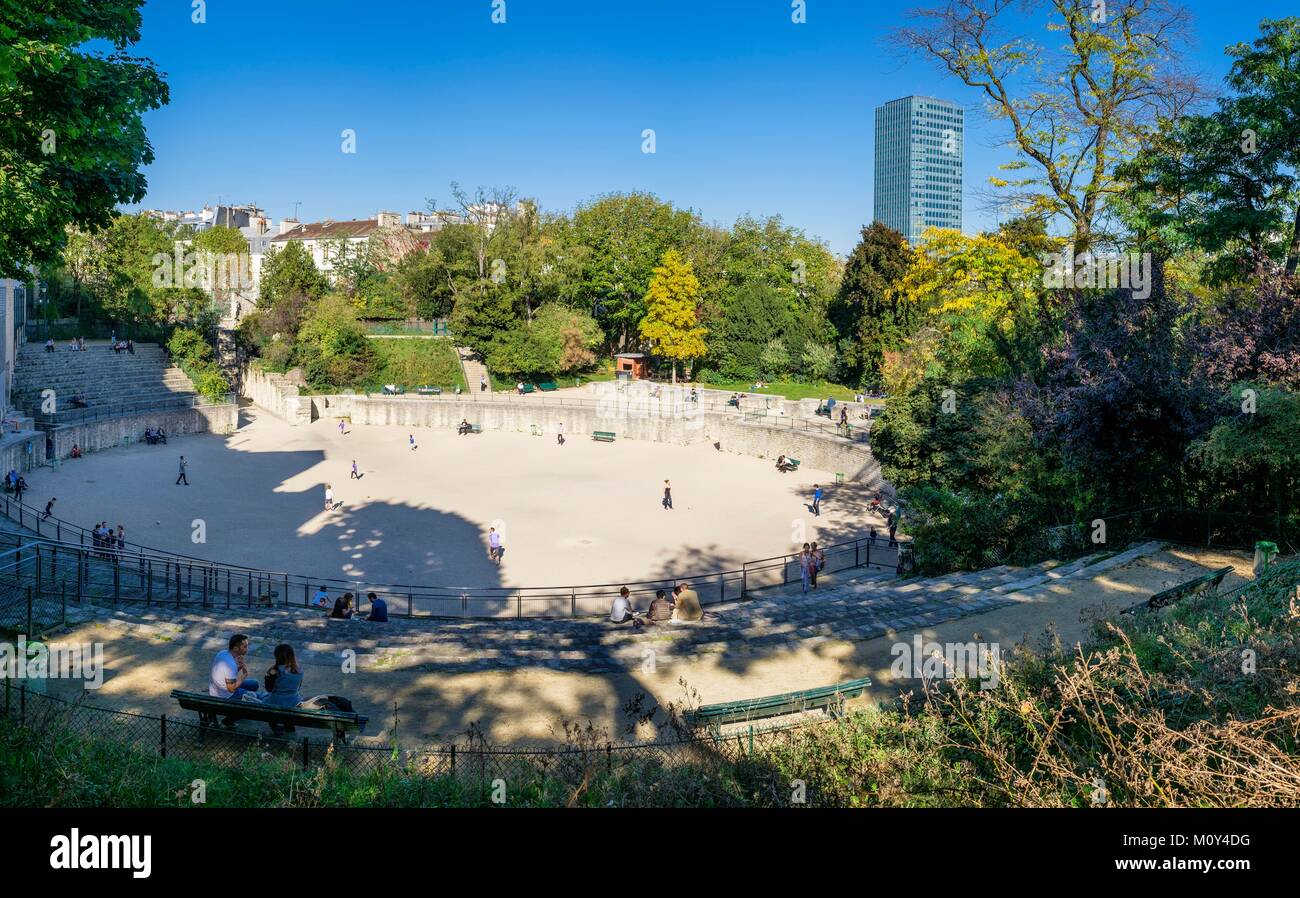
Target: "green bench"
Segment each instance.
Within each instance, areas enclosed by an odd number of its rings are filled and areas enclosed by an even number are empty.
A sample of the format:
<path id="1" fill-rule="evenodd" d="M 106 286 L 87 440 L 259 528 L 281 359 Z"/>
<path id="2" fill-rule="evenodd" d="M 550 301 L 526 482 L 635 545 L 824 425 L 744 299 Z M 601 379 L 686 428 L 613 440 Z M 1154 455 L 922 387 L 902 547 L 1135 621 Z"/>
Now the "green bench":
<path id="1" fill-rule="evenodd" d="M 591 434 L 594 441 L 614 442 L 616 438 L 616 432 L 596 431 Z"/>
<path id="2" fill-rule="evenodd" d="M 458 434 L 463 434 L 467 433 L 472 434 L 482 434 L 482 424 L 472 424 L 471 422 L 466 430 L 462 430 L 461 424 L 457 426 Z"/>
<path id="3" fill-rule="evenodd" d="M 522 394 L 528 394 L 536 391 L 537 387 L 532 384 L 523 384 Z"/>
<path id="4" fill-rule="evenodd" d="M 1233 568 L 1229 565 L 1199 577 L 1195 578 L 1186 582 L 1152 595 L 1145 604 L 1146 609 L 1158 609 L 1171 604 L 1187 596 L 1212 588 L 1217 588 L 1226 575 L 1233 572 Z"/>
<path id="5" fill-rule="evenodd" d="M 255 702 L 240 701 L 215 697 L 205 694 L 173 689 L 171 695 L 183 710 L 192 710 L 199 714 L 200 726 L 215 726 L 218 717 L 232 716 L 237 719 L 247 719 L 278 725 L 332 730 L 335 741 L 344 742 L 348 733 L 358 733 L 364 730 L 369 717 L 350 712 L 286 708 Z"/>
<path id="6" fill-rule="evenodd" d="M 784 464 L 779 469 L 782 473 L 796 471 L 801 464 L 801 460 L 787 456 L 784 461 Z"/>
<path id="7" fill-rule="evenodd" d="M 870 684 L 870 678 L 861 678 L 829 686 L 770 696 L 717 704 L 701 706 L 694 711 L 692 718 L 697 725 L 717 726 L 722 724 L 747 721 L 817 709 L 824 709 L 834 717 L 842 712 L 846 701 L 860 696 Z"/>
<path id="8" fill-rule="evenodd" d="M 556 391 L 558 388 L 557 384 L 553 382 L 544 382 L 537 385 L 540 390 L 544 392 Z"/>
<path id="9" fill-rule="evenodd" d="M 436 386 L 425 385 L 417 387 L 416 392 L 419 395 L 441 395 L 443 388 Z"/>

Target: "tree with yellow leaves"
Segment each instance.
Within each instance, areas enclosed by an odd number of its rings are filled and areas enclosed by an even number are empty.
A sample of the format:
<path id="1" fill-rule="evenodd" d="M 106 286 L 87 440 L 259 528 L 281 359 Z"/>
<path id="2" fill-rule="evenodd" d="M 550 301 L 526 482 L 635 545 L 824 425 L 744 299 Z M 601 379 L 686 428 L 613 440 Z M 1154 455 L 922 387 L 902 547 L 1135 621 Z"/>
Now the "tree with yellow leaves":
<path id="1" fill-rule="evenodd" d="M 677 362 L 698 359 L 707 352 L 704 338 L 708 330 L 699 324 L 700 285 L 690 264 L 675 250 L 668 250 L 663 255 L 659 265 L 655 268 L 645 296 L 647 311 L 639 326 L 640 336 L 649 342 L 655 354 L 672 360 L 672 381 L 676 382 Z"/>
<path id="2" fill-rule="evenodd" d="M 949 367 L 955 363 L 969 373 L 993 374 L 1005 360 L 1003 351 L 1017 338 L 1019 329 L 1034 318 L 1043 293 L 1044 262 L 1021 252 L 1010 239 L 996 232 L 969 236 L 953 230 L 929 228 L 924 234 L 924 242 L 897 287 L 899 298 L 914 305 L 938 327 L 943 336 L 941 345 Z"/>

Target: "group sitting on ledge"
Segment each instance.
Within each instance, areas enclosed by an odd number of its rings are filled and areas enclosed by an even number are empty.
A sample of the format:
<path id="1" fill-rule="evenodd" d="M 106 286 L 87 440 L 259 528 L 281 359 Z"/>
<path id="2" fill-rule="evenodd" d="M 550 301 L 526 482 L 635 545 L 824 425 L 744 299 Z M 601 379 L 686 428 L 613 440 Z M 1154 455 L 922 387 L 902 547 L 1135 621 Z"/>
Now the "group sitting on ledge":
<path id="1" fill-rule="evenodd" d="M 364 618 L 356 617 L 356 611 L 353 606 L 354 598 L 351 592 L 345 593 L 331 605 L 326 587 L 321 585 L 313 598 L 312 605 L 323 610 L 329 609 L 329 619 L 364 620 L 372 622 L 387 622 L 388 618 L 386 601 L 373 592 L 366 594 L 370 605 L 370 613 Z"/>
<path id="2" fill-rule="evenodd" d="M 660 624 L 682 624 L 702 621 L 703 614 L 698 595 L 686 582 L 675 585 L 670 598 L 661 588 L 645 613 L 636 610 L 627 587 L 622 587 L 612 603 L 610 619 L 611 623 L 620 624 L 631 623 L 634 629 Z"/>
<path id="3" fill-rule="evenodd" d="M 148 445 L 167 444 L 167 439 L 163 428 L 160 427 L 156 428 L 147 428 L 143 436 Z"/>

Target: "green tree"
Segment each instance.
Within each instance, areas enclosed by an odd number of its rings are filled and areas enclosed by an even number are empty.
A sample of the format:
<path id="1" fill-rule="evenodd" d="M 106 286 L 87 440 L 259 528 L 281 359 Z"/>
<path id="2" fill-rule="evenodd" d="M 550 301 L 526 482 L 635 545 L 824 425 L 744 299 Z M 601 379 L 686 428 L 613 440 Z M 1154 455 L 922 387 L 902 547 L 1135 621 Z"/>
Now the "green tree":
<path id="1" fill-rule="evenodd" d="M 729 379 L 755 380 L 763 373 L 762 358 L 764 349 L 770 341 L 790 332 L 792 324 L 788 297 L 768 284 L 753 282 L 731 292 L 724 301 L 722 317 L 711 327 L 709 345 L 710 366 Z"/>
<path id="2" fill-rule="evenodd" d="M 302 364 L 308 383 L 315 389 L 361 386 L 375 365 L 373 351 L 349 299 L 341 294 L 329 294 L 311 305 L 298 332 L 295 347 L 297 360 Z"/>
<path id="3" fill-rule="evenodd" d="M 681 250 L 699 219 L 693 212 L 675 209 L 672 205 L 646 193 L 608 194 L 579 207 L 573 217 L 573 238 L 591 252 L 583 273 L 582 293 L 592 304 L 588 311 L 600 322 L 612 344 L 624 348 L 646 313 L 645 299 L 658 264 L 668 250 Z"/>
<path id="4" fill-rule="evenodd" d="M 660 266 L 656 267 L 645 296 L 646 313 L 639 326 L 639 332 L 642 338 L 650 342 L 655 354 L 670 359 L 672 363 L 672 381 L 676 383 L 677 363 L 700 358 L 707 352 L 704 340 L 707 330 L 699 324 L 699 283 L 690 266 L 676 250 L 670 250 L 664 253 Z"/>
<path id="5" fill-rule="evenodd" d="M 1012 179 L 991 178 L 992 185 L 1007 192 L 1008 202 L 1026 214 L 1068 222 L 1076 254 L 1091 248 L 1108 201 L 1123 187 L 1114 173 L 1158 127 L 1159 117 L 1180 109 L 1194 97 L 1193 79 L 1183 77 L 1178 67 L 1187 43 L 1187 11 L 1161 0 L 1113 0 L 1100 6 L 1075 0 L 1032 0 L 1027 6 L 1036 13 L 1023 21 L 1043 23 L 1051 38 L 1047 43 L 1019 31 L 1013 19 L 1022 6 L 1001 0 L 964 0 L 914 11 L 915 25 L 897 30 L 895 37 L 903 51 L 929 56 L 944 71 L 980 93 L 993 117 L 1005 123 L 1010 132 L 1007 143 L 1019 157 L 1004 168 L 1017 173 Z"/>
<path id="6" fill-rule="evenodd" d="M 260 309 L 269 309 L 290 295 L 297 294 L 312 298 L 321 298 L 329 289 L 329 282 L 325 275 L 317 269 L 311 255 L 300 241 L 290 240 L 281 248 L 273 248 L 265 254 L 260 272 L 258 305 Z"/>
<path id="7" fill-rule="evenodd" d="M 901 300 L 896 289 L 911 265 L 913 254 L 902 235 L 882 223 L 877 222 L 861 230 L 860 239 L 848 259 L 839 289 L 828 309 L 828 317 L 838 337 L 841 356 L 849 380 L 856 385 L 878 382 L 885 352 L 899 348 L 919 319 L 914 306 Z"/>
<path id="8" fill-rule="evenodd" d="M 1291 276 L 1300 268 L 1300 136 L 1295 125 L 1300 106 L 1300 17 L 1261 23 L 1261 36 L 1251 44 L 1237 44 L 1227 49 L 1235 59 L 1226 81 L 1235 93 L 1222 99 L 1212 114 L 1184 116 L 1168 122 L 1159 137 L 1119 173 L 1131 182 L 1122 211 L 1144 245 L 1166 257 L 1191 249 L 1209 252 L 1211 260 L 1203 272 L 1207 283 L 1223 283 L 1276 266 Z"/>
<path id="9" fill-rule="evenodd" d="M 1284 532 L 1283 521 L 1296 513 L 1300 487 L 1300 394 L 1282 389 L 1239 384 L 1227 404 L 1232 413 L 1220 420 L 1208 434 L 1189 447 L 1189 457 L 1226 482 L 1236 484 L 1235 491 L 1245 491 L 1245 485 L 1254 482 L 1261 484 L 1273 513 L 1275 530 L 1278 535 Z"/>
<path id="10" fill-rule="evenodd" d="M 140 38 L 142 0 L 99 0 L 95 3 L 0 3 L 0 155 L 0 276 L 20 277 L 27 266 L 53 260 L 65 243 L 69 224 L 93 231 L 110 225 L 116 204 L 138 202 L 145 196 L 146 180 L 140 169 L 154 160 L 141 115 L 168 102 L 168 88 L 150 60 L 127 55 L 128 48 Z M 113 49 L 109 54 L 89 48 L 101 40 Z"/>

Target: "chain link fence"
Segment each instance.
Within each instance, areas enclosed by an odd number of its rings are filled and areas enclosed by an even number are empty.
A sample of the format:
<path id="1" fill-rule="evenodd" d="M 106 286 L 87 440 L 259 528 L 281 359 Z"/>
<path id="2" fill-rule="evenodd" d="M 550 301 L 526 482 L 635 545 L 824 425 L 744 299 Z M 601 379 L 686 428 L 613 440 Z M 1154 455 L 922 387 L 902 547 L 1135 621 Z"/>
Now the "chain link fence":
<path id="1" fill-rule="evenodd" d="M 497 748 L 485 744 L 481 738 L 467 734 L 464 745 L 451 742 L 441 746 L 403 749 L 398 742 L 387 745 L 363 745 L 332 742 L 326 737 L 286 735 L 201 725 L 166 715 L 149 715 L 94 706 L 49 695 L 40 688 L 4 680 L 3 709 L 6 725 L 24 727 L 43 736 L 67 735 L 80 740 L 109 741 L 129 747 L 146 756 L 235 766 L 251 755 L 259 759 L 280 758 L 309 771 L 327 762 L 360 774 L 387 771 L 431 777 L 451 776 L 483 783 L 498 779 L 513 783 L 547 779 L 575 785 L 593 773 L 619 774 L 651 767 L 667 770 L 707 770 L 742 762 L 757 751 L 794 738 L 812 726 L 830 721 L 822 718 L 775 726 L 737 725 L 724 731 L 683 732 L 682 738 L 646 743 L 619 744 L 590 735 L 576 735 L 570 743 L 556 748 Z"/>

